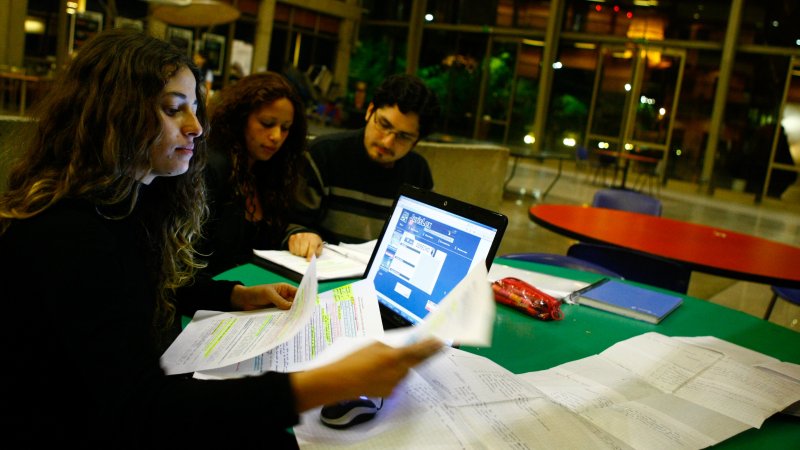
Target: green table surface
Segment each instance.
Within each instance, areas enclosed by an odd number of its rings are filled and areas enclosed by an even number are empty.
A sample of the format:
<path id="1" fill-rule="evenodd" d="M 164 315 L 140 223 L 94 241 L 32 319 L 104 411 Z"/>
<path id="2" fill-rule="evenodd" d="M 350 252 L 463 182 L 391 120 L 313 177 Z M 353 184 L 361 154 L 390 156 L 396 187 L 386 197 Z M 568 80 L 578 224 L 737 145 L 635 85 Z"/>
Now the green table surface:
<path id="1" fill-rule="evenodd" d="M 774 357 L 780 360 L 800 364 L 800 333 L 784 328 L 748 314 L 693 297 L 683 296 L 684 303 L 659 324 L 655 325 L 583 306 L 563 304 L 564 320 L 546 322 L 535 319 L 504 305 L 498 305 L 492 344 L 489 348 L 461 347 L 463 350 L 486 357 L 515 373 L 522 373 L 546 369 L 571 361 L 597 354 L 617 342 L 651 331 L 670 336 L 713 336 Z M 800 417 L 777 414 L 766 421 L 760 430 L 751 429 L 719 444 L 718 448 L 800 448 Z M 296 283 L 253 264 L 246 264 L 220 274 L 217 279 L 237 280 L 247 285 L 278 282 Z M 557 276 L 589 282 L 599 280 L 598 275 L 558 267 L 498 258 L 497 263 Z M 319 287 L 321 292 L 343 285 L 350 281 L 322 282 Z"/>

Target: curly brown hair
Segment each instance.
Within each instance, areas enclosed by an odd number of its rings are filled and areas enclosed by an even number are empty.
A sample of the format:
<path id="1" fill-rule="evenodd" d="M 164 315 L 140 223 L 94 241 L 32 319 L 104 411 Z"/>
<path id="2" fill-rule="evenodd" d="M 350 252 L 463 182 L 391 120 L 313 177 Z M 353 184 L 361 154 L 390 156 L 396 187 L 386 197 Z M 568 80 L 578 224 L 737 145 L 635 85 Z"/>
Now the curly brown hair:
<path id="1" fill-rule="evenodd" d="M 53 85 L 57 87 L 36 107 L 37 124 L 24 148 L 24 153 L 15 163 L 10 172 L 7 192 L 0 199 L 0 234 L 4 233 L 12 221 L 33 217 L 65 198 L 83 199 L 93 203 L 101 216 L 119 220 L 131 213 L 138 199 L 139 182 L 135 179 L 142 167 L 150 167 L 151 147 L 161 139 L 162 129 L 158 99 L 170 78 L 183 68 L 190 68 L 197 82 L 196 93 L 199 100 L 196 115 L 201 126 L 208 128 L 199 71 L 187 55 L 168 43 L 133 30 L 117 29 L 102 32 L 84 45 L 76 57 Z M 154 320 L 158 325 L 171 326 L 175 310 L 172 299 L 175 289 L 188 283 L 202 264 L 196 259 L 194 246 L 207 212 L 202 174 L 207 156 L 203 139 L 195 139 L 195 152 L 186 174 L 160 182 L 153 197 L 159 203 L 147 212 L 149 248 L 156 257 L 153 270 L 157 285 L 157 308 Z M 111 218 L 101 211 L 115 211 Z"/>
<path id="2" fill-rule="evenodd" d="M 306 147 L 307 124 L 303 102 L 290 82 L 278 73 L 265 72 L 246 76 L 220 92 L 211 112 L 211 126 L 213 130 L 209 138 L 209 145 L 215 150 L 224 152 L 229 157 L 232 168 L 229 180 L 238 198 L 244 203 L 247 191 L 256 189 L 263 210 L 265 223 L 273 236 L 282 235 L 287 222 L 288 208 L 302 155 Z M 288 99 L 293 105 L 294 115 L 288 136 L 278 152 L 267 161 L 257 161 L 250 170 L 248 166 L 248 154 L 245 138 L 245 130 L 251 113 L 282 98 Z"/>

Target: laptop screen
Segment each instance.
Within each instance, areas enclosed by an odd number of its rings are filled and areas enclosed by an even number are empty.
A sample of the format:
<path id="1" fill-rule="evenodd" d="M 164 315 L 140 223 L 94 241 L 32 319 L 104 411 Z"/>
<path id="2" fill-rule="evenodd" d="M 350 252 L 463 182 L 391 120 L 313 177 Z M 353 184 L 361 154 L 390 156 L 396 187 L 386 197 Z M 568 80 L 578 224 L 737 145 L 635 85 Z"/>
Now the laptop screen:
<path id="1" fill-rule="evenodd" d="M 506 226 L 507 220 L 504 216 L 433 193 L 406 187 L 396 200 L 392 213 L 378 241 L 365 277 L 373 281 L 380 303 L 409 325 L 419 322 L 465 277 L 471 268 L 477 264 L 485 264 L 488 270 Z"/>

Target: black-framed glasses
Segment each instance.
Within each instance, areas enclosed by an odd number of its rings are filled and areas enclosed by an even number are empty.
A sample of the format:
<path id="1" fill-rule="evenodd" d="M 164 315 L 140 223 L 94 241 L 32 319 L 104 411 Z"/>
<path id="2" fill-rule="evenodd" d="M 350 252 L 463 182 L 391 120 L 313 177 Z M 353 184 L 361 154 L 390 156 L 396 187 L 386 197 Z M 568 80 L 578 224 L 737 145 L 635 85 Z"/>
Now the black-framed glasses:
<path id="1" fill-rule="evenodd" d="M 374 122 L 378 130 L 385 135 L 394 135 L 395 142 L 396 142 L 402 145 L 411 145 L 419 139 L 418 135 L 396 130 L 392 124 L 388 120 L 381 116 L 376 112 L 373 113 L 374 118 Z"/>

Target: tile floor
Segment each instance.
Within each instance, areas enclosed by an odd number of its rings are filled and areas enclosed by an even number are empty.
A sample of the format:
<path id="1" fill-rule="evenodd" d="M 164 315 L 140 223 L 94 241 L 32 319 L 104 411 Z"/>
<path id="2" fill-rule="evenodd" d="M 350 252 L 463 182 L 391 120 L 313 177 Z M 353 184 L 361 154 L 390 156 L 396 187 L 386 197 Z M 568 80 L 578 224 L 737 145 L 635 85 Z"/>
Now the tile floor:
<path id="1" fill-rule="evenodd" d="M 762 237 L 800 247 L 800 185 L 792 186 L 784 195 L 782 201 L 768 199 L 758 205 L 754 204 L 752 196 L 717 190 L 713 197 L 698 193 L 696 187 L 671 181 L 658 194 L 663 203 L 663 216 L 675 219 L 715 226 Z M 555 162 L 543 164 L 521 159 L 514 176 L 508 184 L 500 211 L 509 217 L 509 226 L 497 255 L 515 252 L 547 252 L 564 254 L 573 241 L 533 223 L 528 218 L 527 211 L 531 204 L 538 202 L 551 203 L 588 204 L 601 184 L 592 182 L 593 174 L 584 169 L 578 170 L 570 164 L 565 164 L 564 173 L 546 197 L 541 200 L 541 193 L 556 174 Z M 772 296 L 769 286 L 699 273 L 693 273 L 689 288 L 689 295 L 737 309 L 757 317 L 762 317 Z M 800 332 L 800 307 L 778 300 L 770 320 L 777 324 Z M 629 178 L 628 183 L 636 180 Z"/>

